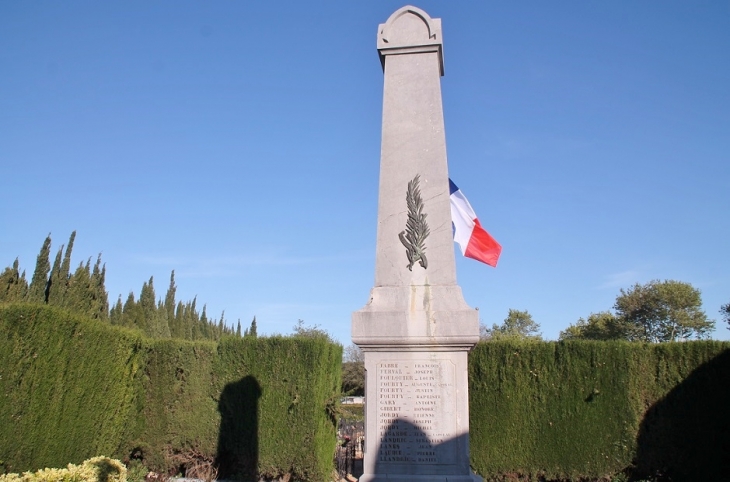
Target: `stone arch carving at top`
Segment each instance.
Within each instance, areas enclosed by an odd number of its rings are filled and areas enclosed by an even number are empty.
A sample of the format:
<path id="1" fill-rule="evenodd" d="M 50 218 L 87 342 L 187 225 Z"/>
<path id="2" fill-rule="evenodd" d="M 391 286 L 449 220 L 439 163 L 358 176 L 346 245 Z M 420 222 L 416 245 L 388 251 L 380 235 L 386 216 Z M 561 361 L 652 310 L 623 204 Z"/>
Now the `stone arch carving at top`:
<path id="1" fill-rule="evenodd" d="M 427 43 L 440 42 L 440 27 L 426 12 L 419 8 L 409 5 L 401 8 L 393 13 L 382 27 L 380 34 L 380 40 L 386 44 L 391 46 L 410 45 L 417 45 Z"/>

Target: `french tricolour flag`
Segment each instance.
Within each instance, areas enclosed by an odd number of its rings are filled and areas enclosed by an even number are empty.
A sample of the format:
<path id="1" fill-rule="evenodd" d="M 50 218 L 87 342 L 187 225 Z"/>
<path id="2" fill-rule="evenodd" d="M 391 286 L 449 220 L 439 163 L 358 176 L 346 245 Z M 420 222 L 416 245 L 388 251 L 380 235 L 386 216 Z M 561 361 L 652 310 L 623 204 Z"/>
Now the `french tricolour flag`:
<path id="1" fill-rule="evenodd" d="M 495 268 L 502 249 L 500 244 L 495 241 L 490 234 L 485 231 L 480 224 L 473 209 L 466 198 L 456 185 L 449 178 L 452 223 L 454 232 L 454 239 L 459 245 L 464 256 L 483 262 Z"/>

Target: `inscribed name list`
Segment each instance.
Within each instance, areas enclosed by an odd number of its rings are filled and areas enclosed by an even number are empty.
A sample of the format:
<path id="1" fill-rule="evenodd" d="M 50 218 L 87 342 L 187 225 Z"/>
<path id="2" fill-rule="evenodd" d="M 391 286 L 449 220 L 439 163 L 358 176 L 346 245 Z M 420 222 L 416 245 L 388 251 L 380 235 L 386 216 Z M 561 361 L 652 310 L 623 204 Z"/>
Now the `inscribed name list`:
<path id="1" fill-rule="evenodd" d="M 456 437 L 455 365 L 449 360 L 443 359 L 429 360 L 387 360 L 377 364 L 377 416 L 380 444 L 377 458 L 379 463 L 453 464 L 456 460 L 455 443 L 446 443 Z"/>

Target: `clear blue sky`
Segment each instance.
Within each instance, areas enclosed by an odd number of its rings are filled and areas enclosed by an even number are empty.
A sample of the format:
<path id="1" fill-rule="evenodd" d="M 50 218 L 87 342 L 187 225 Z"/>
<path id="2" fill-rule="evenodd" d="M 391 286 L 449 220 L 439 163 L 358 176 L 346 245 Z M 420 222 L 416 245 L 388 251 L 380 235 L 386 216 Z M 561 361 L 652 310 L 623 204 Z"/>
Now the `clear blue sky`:
<path id="1" fill-rule="evenodd" d="M 102 253 L 111 303 L 133 290 L 138 296 L 142 283 L 153 275 L 158 296 L 164 296 L 171 270 L 176 271 L 178 299 L 207 303 L 209 315 L 248 325 L 256 315 L 260 333 L 288 333 L 300 317 L 309 325 L 319 324 L 346 345 L 350 343 L 350 314 L 365 305 L 373 282 L 383 77 L 376 49 L 376 29 L 403 2 L 369 2 L 48 2 L 0 3 L 0 269 L 17 258 L 30 277 L 43 239 L 52 232 L 54 253 L 76 229 L 75 264 Z M 619 289 L 656 279 L 687 281 L 702 291 L 705 311 L 719 323 L 715 338 L 730 339 L 717 311 L 730 300 L 730 11 L 729 2 L 422 2 L 415 4 L 443 22 L 445 73 L 442 84 L 450 175 L 468 197 L 483 224 L 504 247 L 497 269 L 457 256 L 457 276 L 468 304 L 479 308 L 484 324 L 501 323 L 510 308 L 530 311 L 549 340 L 580 317 L 611 308 Z"/>

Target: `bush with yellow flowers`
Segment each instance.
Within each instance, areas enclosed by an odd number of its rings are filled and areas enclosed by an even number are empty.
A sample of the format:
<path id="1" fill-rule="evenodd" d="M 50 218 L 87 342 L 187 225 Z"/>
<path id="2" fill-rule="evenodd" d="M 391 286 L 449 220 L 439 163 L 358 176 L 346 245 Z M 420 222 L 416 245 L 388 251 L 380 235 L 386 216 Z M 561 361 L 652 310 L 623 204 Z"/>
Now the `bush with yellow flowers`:
<path id="1" fill-rule="evenodd" d="M 47 468 L 39 470 L 35 472 L 25 472 L 21 474 L 12 473 L 0 475 L 0 482 L 127 482 L 127 468 L 118 460 L 102 456 L 98 456 L 85 461 L 80 465 L 68 464 L 67 468 L 60 469 L 54 468 Z"/>

